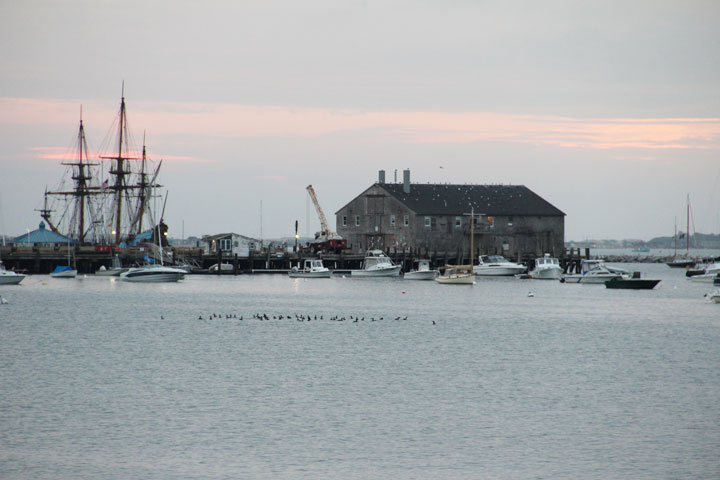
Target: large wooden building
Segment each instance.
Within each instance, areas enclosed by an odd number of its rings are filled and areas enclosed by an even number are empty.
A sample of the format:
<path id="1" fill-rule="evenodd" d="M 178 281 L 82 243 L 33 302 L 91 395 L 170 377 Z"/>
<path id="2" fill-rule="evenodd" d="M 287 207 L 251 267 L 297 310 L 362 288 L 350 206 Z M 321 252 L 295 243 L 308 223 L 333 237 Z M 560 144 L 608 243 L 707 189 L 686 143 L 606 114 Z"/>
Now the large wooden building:
<path id="1" fill-rule="evenodd" d="M 410 170 L 404 170 L 402 183 L 385 183 L 385 172 L 380 170 L 378 181 L 336 212 L 337 232 L 346 239 L 353 252 L 361 252 L 371 248 L 423 249 L 432 252 L 469 252 L 471 211 L 475 212 L 474 244 L 476 253 L 496 253 L 511 256 L 548 253 L 560 255 L 564 247 L 564 213 L 526 187 L 517 185 L 463 185 L 410 183 Z"/>

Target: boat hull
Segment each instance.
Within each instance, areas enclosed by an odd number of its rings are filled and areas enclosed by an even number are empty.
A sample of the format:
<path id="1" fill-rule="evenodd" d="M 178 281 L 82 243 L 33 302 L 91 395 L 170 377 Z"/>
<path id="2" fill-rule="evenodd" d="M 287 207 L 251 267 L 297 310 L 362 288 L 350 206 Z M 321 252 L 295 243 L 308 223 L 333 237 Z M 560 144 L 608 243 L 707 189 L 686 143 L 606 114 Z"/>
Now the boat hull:
<path id="1" fill-rule="evenodd" d="M 716 279 L 720 278 L 720 274 L 712 273 L 714 274 L 705 274 L 689 277 L 690 281 L 698 283 L 708 283 L 712 284 Z"/>
<path id="2" fill-rule="evenodd" d="M 667 266 L 673 268 L 689 268 L 695 265 L 696 262 L 693 260 L 678 260 L 676 261 L 667 262 L 666 264 Z"/>
<path id="3" fill-rule="evenodd" d="M 615 289 L 635 289 L 650 290 L 654 288 L 662 280 L 644 279 L 617 279 L 611 280 L 605 282 L 606 288 Z"/>
<path id="4" fill-rule="evenodd" d="M 295 272 L 289 272 L 288 275 L 289 278 L 331 278 L 332 272 L 328 270 L 327 272 L 305 272 L 301 271 Z"/>
<path id="5" fill-rule="evenodd" d="M 0 285 L 16 285 L 22 282 L 25 277 L 24 275 L 16 274 L 4 274 L 0 276 Z"/>
<path id="6" fill-rule="evenodd" d="M 64 271 L 52 273 L 49 275 L 53 278 L 75 278 L 77 275 L 77 270 L 64 270 Z"/>
<path id="7" fill-rule="evenodd" d="M 438 270 L 429 270 L 425 271 L 412 271 L 404 273 L 404 280 L 433 280 L 438 274 Z"/>
<path id="8" fill-rule="evenodd" d="M 551 280 L 561 280 L 563 273 L 562 269 L 558 268 L 556 269 L 547 269 L 535 270 L 530 272 L 530 276 L 532 279 Z"/>
<path id="9" fill-rule="evenodd" d="M 400 275 L 401 265 L 395 265 L 388 268 L 381 268 L 369 270 L 354 270 L 350 273 L 352 277 L 395 277 Z"/>
<path id="10" fill-rule="evenodd" d="M 131 269 L 121 274 L 120 279 L 130 282 L 147 283 L 153 283 L 164 282 L 168 283 L 172 282 L 176 282 L 183 279 L 186 271 L 178 269 L 159 266 L 161 267 L 143 267 Z"/>
<path id="11" fill-rule="evenodd" d="M 447 276 L 438 276 L 433 279 L 440 284 L 448 284 L 469 285 L 473 285 L 475 282 L 474 275 L 469 273 L 465 274 L 455 274 Z"/>
<path id="12" fill-rule="evenodd" d="M 526 267 L 481 267 L 475 266 L 473 270 L 474 274 L 480 276 L 512 276 L 526 272 Z"/>
<path id="13" fill-rule="evenodd" d="M 566 283 L 598 284 L 603 284 L 607 281 L 615 279 L 622 279 L 622 275 L 588 275 L 572 274 L 570 275 L 565 275 L 563 278 Z"/>
<path id="14" fill-rule="evenodd" d="M 118 268 L 120 269 L 115 269 L 97 270 L 95 273 L 96 276 L 119 276 L 123 273 L 129 270 L 129 268 Z"/>

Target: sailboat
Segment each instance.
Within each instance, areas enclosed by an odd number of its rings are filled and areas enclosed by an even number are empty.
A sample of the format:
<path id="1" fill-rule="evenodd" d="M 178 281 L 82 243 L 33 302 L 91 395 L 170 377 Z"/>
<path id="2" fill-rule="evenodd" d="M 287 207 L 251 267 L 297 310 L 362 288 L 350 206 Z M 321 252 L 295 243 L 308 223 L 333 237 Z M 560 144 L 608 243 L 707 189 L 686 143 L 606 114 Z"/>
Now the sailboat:
<path id="1" fill-rule="evenodd" d="M 50 274 L 51 277 L 56 278 L 75 278 L 77 275 L 77 271 L 71 264 L 71 258 L 70 239 L 68 236 L 68 249 L 68 261 L 67 265 L 57 266 Z"/>
<path id="2" fill-rule="evenodd" d="M 697 262 L 689 257 L 689 247 L 690 235 L 689 231 L 690 221 L 690 207 L 689 194 L 687 197 L 686 230 L 685 234 L 686 244 L 686 251 L 683 257 L 678 258 L 678 242 L 677 219 L 675 223 L 675 250 L 673 260 L 665 264 L 672 268 L 690 268 Z"/>
<path id="3" fill-rule="evenodd" d="M 441 273 L 433 279 L 438 283 L 443 284 L 456 284 L 473 285 L 475 282 L 475 275 L 473 269 L 474 246 L 473 242 L 474 234 L 474 206 L 471 210 L 470 235 L 470 265 L 447 265 L 443 267 L 440 267 Z"/>

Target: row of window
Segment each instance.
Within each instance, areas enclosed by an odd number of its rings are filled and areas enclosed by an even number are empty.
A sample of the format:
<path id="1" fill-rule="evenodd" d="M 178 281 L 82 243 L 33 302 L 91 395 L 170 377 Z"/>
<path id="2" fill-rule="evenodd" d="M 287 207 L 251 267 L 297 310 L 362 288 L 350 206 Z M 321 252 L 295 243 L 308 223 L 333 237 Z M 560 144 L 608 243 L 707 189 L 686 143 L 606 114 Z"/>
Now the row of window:
<path id="1" fill-rule="evenodd" d="M 431 227 L 432 223 L 432 216 L 424 216 L 424 227 Z M 460 228 L 462 225 L 462 216 L 455 216 L 455 228 Z M 392 227 L 396 226 L 396 215 L 390 215 L 390 224 Z M 409 226 L 409 215 L 404 215 L 403 222 L 404 226 Z M 347 226 L 347 216 L 342 216 L 342 226 Z M 355 226 L 360 226 L 360 216 L 355 216 Z M 512 226 L 513 217 L 509 217 L 508 222 L 508 226 Z M 493 222 L 493 217 L 487 217 L 491 226 Z"/>
<path id="2" fill-rule="evenodd" d="M 390 218 L 390 222 L 391 226 L 396 226 L 396 216 L 391 214 Z M 404 217 L 403 222 L 404 226 L 409 226 L 409 215 L 404 215 Z M 342 226 L 346 226 L 348 225 L 347 220 L 347 216 L 342 216 Z M 355 216 L 355 226 L 360 226 L 360 221 L 361 217 L 359 216 Z"/>

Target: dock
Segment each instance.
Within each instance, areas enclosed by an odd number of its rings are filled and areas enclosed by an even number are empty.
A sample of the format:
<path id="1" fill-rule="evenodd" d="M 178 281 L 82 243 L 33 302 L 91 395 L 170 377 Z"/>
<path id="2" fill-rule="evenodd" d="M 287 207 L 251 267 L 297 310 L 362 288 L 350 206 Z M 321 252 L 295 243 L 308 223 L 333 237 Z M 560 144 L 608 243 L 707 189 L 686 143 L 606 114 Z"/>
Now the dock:
<path id="1" fill-rule="evenodd" d="M 170 247 L 165 249 L 164 261 L 169 264 L 192 266 L 192 273 L 223 275 L 286 273 L 294 266 L 301 265 L 305 259 L 318 258 L 330 269 L 339 274 L 361 268 L 365 253 L 323 253 L 313 254 L 309 252 L 289 253 L 267 252 L 245 256 L 228 255 L 221 252 L 208 254 L 201 248 Z M 68 261 L 68 249 L 60 246 L 53 247 L 7 246 L 0 248 L 0 256 L 7 268 L 32 274 L 49 274 L 57 265 L 66 265 Z M 102 265 L 109 269 L 116 255 L 124 266 L 142 265 L 147 256 L 152 256 L 152 249 L 140 247 L 76 246 L 70 249 L 72 260 L 80 274 L 94 274 Z M 403 249 L 389 248 L 384 251 L 394 262 L 403 266 L 403 271 L 409 271 L 417 259 L 429 259 L 432 269 L 449 264 L 469 264 L 467 253 L 430 251 L 423 249 Z M 590 248 L 583 249 L 567 249 L 558 257 L 565 272 L 578 271 L 581 259 L 590 258 Z M 531 269 L 534 265 L 536 253 L 509 255 L 505 253 L 507 258 L 526 264 Z M 209 271 L 210 266 L 228 264 L 230 268 Z M 476 255 L 487 253 L 478 251 Z"/>

